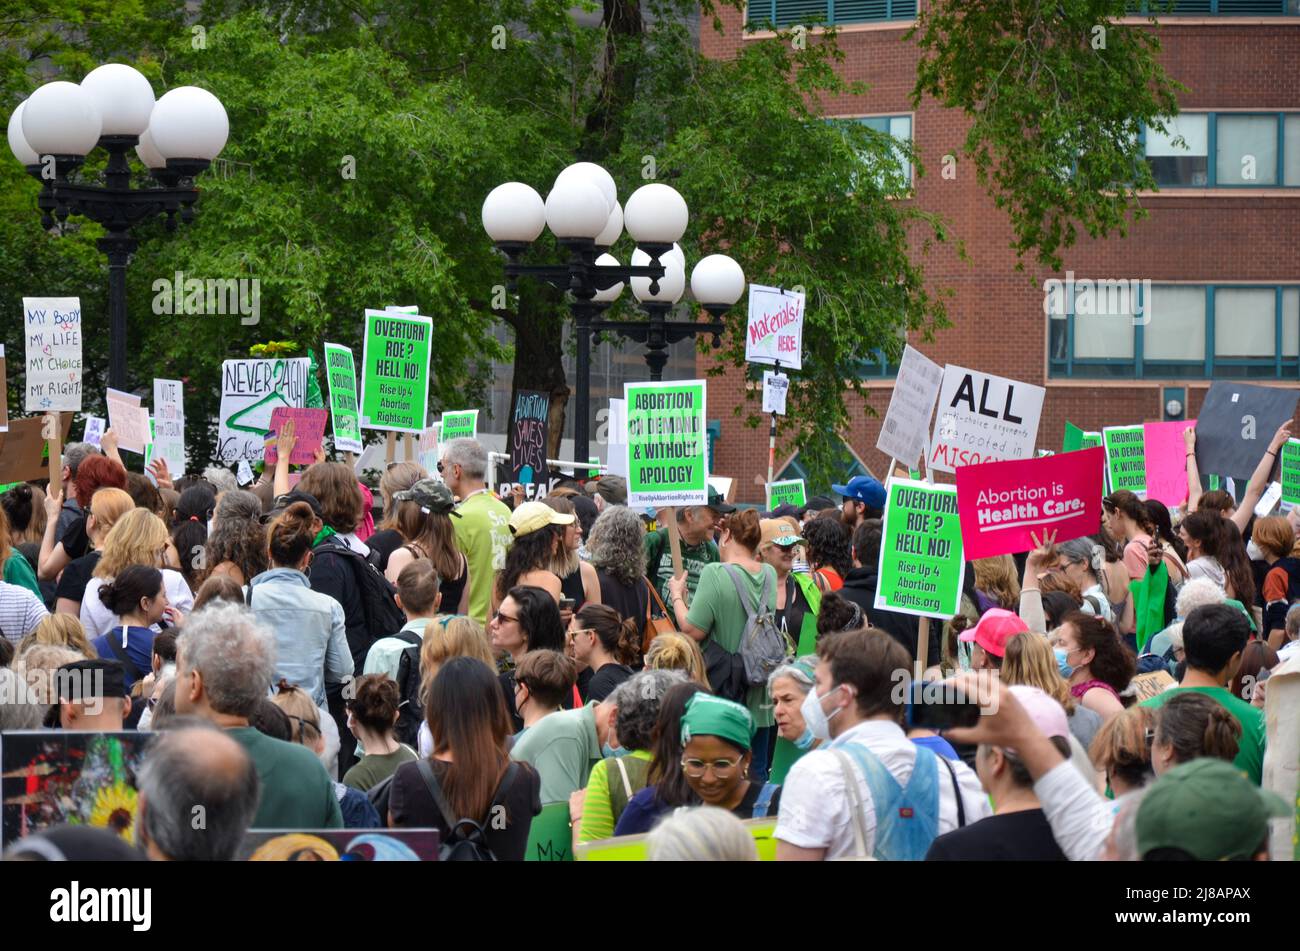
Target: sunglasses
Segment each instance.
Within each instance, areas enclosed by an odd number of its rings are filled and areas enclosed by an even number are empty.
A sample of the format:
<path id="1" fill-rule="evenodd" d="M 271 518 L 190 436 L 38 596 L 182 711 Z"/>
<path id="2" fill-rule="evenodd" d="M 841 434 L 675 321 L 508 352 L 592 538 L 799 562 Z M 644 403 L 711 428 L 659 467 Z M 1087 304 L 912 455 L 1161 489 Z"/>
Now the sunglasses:
<path id="1" fill-rule="evenodd" d="M 493 617 L 500 622 L 510 622 L 517 623 L 519 618 L 509 616 L 499 610 L 493 613 Z"/>

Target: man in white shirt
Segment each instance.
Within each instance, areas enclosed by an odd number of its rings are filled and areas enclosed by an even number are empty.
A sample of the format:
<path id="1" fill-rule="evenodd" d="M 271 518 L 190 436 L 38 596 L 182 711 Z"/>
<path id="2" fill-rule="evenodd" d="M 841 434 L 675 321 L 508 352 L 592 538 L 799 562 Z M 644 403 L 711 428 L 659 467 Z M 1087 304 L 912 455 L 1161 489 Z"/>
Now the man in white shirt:
<path id="1" fill-rule="evenodd" d="M 778 860 L 820 860 L 876 853 L 877 815 L 868 780 L 859 764 L 861 754 L 873 758 L 904 788 L 908 787 L 919 756 L 938 760 L 922 766 L 936 771 L 929 807 L 914 801 L 899 821 L 933 825 L 937 836 L 989 816 L 990 808 L 977 776 L 965 764 L 940 758 L 908 741 L 901 724 L 910 687 L 911 659 L 906 649 L 888 634 L 872 629 L 835 634 L 819 642 L 815 689 L 809 692 L 803 708 L 805 721 L 815 734 L 831 741 L 800 758 L 790 770 L 783 788 L 776 832 Z M 862 747 L 845 758 L 836 749 L 851 745 Z M 856 794 L 846 783 L 846 768 L 855 780 Z"/>

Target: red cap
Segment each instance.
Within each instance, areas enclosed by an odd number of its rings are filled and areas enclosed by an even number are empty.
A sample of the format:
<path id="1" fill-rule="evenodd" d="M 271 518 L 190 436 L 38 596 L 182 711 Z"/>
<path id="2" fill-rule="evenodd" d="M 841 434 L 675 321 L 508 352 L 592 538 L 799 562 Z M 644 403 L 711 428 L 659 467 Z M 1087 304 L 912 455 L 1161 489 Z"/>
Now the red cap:
<path id="1" fill-rule="evenodd" d="M 999 608 L 992 608 L 985 612 L 975 627 L 958 635 L 961 642 L 975 642 L 990 654 L 999 657 L 1004 657 L 1007 641 L 1015 635 L 1029 630 L 1028 625 L 1015 613 Z"/>

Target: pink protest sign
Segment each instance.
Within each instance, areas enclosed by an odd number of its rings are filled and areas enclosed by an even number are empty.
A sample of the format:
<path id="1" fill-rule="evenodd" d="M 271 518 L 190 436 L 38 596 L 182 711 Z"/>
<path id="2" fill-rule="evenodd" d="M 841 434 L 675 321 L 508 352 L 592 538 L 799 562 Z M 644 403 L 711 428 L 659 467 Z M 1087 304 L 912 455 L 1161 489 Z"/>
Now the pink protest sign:
<path id="1" fill-rule="evenodd" d="M 1182 503 L 1188 497 L 1188 488 L 1186 464 L 1186 451 L 1183 433 L 1185 429 L 1196 426 L 1196 420 L 1144 423 L 1144 435 L 1147 497 L 1158 500 L 1172 508 Z"/>
<path id="2" fill-rule="evenodd" d="M 269 467 L 276 464 L 278 457 L 275 445 L 275 438 L 286 420 L 293 419 L 296 441 L 290 460 L 291 465 L 309 465 L 314 463 L 316 451 L 321 447 L 329 413 L 326 408 L 300 408 L 279 406 L 272 410 L 265 451 L 265 462 Z"/>
<path id="3" fill-rule="evenodd" d="M 965 553 L 968 560 L 1030 550 L 1034 547 L 1031 531 L 1041 538 L 1044 532 L 1054 532 L 1060 542 L 1097 532 L 1100 528 L 1101 504 L 1097 491 L 1105 463 L 1105 449 L 1095 447 L 1033 459 L 1000 461 L 957 467 L 956 476 L 958 507 Z"/>

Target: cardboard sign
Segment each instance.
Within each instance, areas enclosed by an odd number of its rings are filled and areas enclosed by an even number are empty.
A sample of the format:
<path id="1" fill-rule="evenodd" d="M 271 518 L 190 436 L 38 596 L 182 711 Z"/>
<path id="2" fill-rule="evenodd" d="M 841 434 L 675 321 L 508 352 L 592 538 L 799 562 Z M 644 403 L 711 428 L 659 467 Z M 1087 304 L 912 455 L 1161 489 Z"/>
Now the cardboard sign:
<path id="1" fill-rule="evenodd" d="M 329 412 L 323 408 L 302 408 L 276 407 L 272 412 L 264 459 L 266 466 L 275 466 L 279 460 L 275 441 L 285 422 L 292 420 L 294 425 L 295 444 L 289 459 L 290 464 L 306 466 L 314 463 L 316 452 L 322 447 L 325 429 L 329 419 Z"/>
<path id="2" fill-rule="evenodd" d="M 54 410 L 81 411 L 82 358 L 81 308 L 79 298 L 35 298 L 23 297 L 24 318 L 22 331 L 26 346 L 26 386 L 25 411 L 38 413 Z"/>
<path id="3" fill-rule="evenodd" d="M 360 418 L 360 427 L 419 434 L 425 426 L 428 397 L 432 331 L 432 318 L 396 312 L 367 310 L 365 316 Z"/>
<path id="4" fill-rule="evenodd" d="M 955 472 L 960 466 L 1000 460 L 1034 458 L 1036 438 L 1045 390 L 1041 387 L 949 364 L 944 370 L 929 461 L 930 471 Z"/>
<path id="5" fill-rule="evenodd" d="M 949 618 L 958 613 L 965 562 L 956 487 L 895 478 L 889 481 L 883 522 L 875 608 L 916 615 Z"/>
<path id="6" fill-rule="evenodd" d="M 1101 502 L 1096 490 L 1106 453 L 1100 448 L 1092 448 L 1028 460 L 1005 461 L 962 467 L 955 473 L 964 555 L 968 560 L 1027 551 L 1035 547 L 1031 533 L 1041 536 L 1046 532 L 1055 532 L 1061 542 L 1094 533 L 1101 521 Z"/>
<path id="7" fill-rule="evenodd" d="M 105 419 L 97 416 L 87 416 L 85 419 L 86 423 L 82 441 L 97 448 L 101 448 L 101 439 L 104 432 L 107 428 L 107 423 Z"/>
<path id="8" fill-rule="evenodd" d="M 0 433 L 6 432 L 8 428 L 7 385 L 7 374 L 4 345 L 0 342 Z"/>
<path id="9" fill-rule="evenodd" d="M 1178 506 L 1188 497 L 1186 451 L 1183 433 L 1186 428 L 1195 426 L 1195 420 L 1148 422 L 1143 424 L 1145 449 L 1146 483 L 1147 498 L 1156 499 L 1171 508 Z"/>
<path id="10" fill-rule="evenodd" d="M 1283 445 L 1280 452 L 1281 472 L 1281 500 L 1286 503 L 1293 504 L 1300 504 L 1300 439 L 1289 439 Z"/>
<path id="11" fill-rule="evenodd" d="M 789 504 L 801 509 L 806 503 L 806 491 L 804 479 L 787 480 L 766 483 L 767 511 L 772 511 L 782 505 Z"/>
<path id="12" fill-rule="evenodd" d="M 749 362 L 773 365 L 778 362 L 784 368 L 801 370 L 802 334 L 805 310 L 805 294 L 751 283 L 749 289 L 745 360 Z"/>
<path id="13" fill-rule="evenodd" d="M 477 438 L 477 429 L 478 409 L 473 410 L 444 412 L 441 422 L 441 441 L 443 445 L 453 439 L 462 438 Z"/>
<path id="14" fill-rule="evenodd" d="M 43 417 L 38 416 L 10 420 L 9 430 L 0 434 L 0 484 L 38 480 L 48 477 L 48 447 L 43 431 Z M 71 412 L 60 413 L 61 421 L 60 443 L 66 444 L 73 417 Z"/>
<path id="15" fill-rule="evenodd" d="M 170 475 L 174 478 L 185 475 L 185 457 L 183 393 L 181 381 L 155 378 L 153 388 L 153 458 L 165 458 Z"/>
<path id="16" fill-rule="evenodd" d="M 360 861 L 369 862 L 392 861 L 438 861 L 440 834 L 437 828 L 370 829 L 248 830 L 242 842 L 236 859 L 242 861 Z"/>
<path id="17" fill-rule="evenodd" d="M 879 451 L 911 469 L 926 452 L 931 418 L 944 374 L 943 368 L 910 345 L 906 345 L 888 408 L 875 446 Z"/>
<path id="18" fill-rule="evenodd" d="M 141 398 L 109 387 L 106 391 L 106 398 L 109 426 L 117 435 L 119 449 L 143 454 L 146 446 L 151 442 L 148 410 L 141 405 Z"/>
<path id="19" fill-rule="evenodd" d="M 1107 474 L 1110 491 L 1127 490 L 1142 495 L 1146 494 L 1146 471 L 1144 429 L 1142 425 L 1103 428 Z"/>
<path id="20" fill-rule="evenodd" d="M 789 377 L 784 374 L 780 374 L 769 371 L 763 371 L 763 398 L 762 413 L 774 413 L 782 416 L 786 415 L 786 405 L 789 388 Z"/>
<path id="21" fill-rule="evenodd" d="M 524 485 L 548 481 L 549 472 L 546 460 L 548 439 L 550 398 L 549 394 L 537 391 L 519 391 L 516 395 L 512 424 L 513 428 L 511 445 L 510 470 L 511 481 Z"/>
<path id="22" fill-rule="evenodd" d="M 216 459 L 227 465 L 242 459 L 254 461 L 263 459 L 265 439 L 269 432 L 272 412 L 277 407 L 304 407 L 310 364 L 309 358 L 287 359 L 245 359 L 224 361 L 222 365 L 221 398 Z"/>
<path id="23" fill-rule="evenodd" d="M 706 383 L 702 379 L 651 383 L 625 383 L 624 389 L 627 406 L 627 437 L 628 505 L 632 507 L 651 506 L 704 505 L 708 500 L 707 432 L 705 411 Z"/>
<path id="24" fill-rule="evenodd" d="M 334 447 L 337 451 L 359 453 L 364 449 L 361 437 L 356 374 L 353 354 L 350 348 L 341 345 L 325 342 L 324 347 L 327 380 L 333 426 Z"/>
<path id="25" fill-rule="evenodd" d="M 1211 385 L 1198 416 L 1196 431 L 1196 457 L 1200 472 L 1247 480 L 1253 473 L 1279 426 L 1294 417 L 1300 390 L 1247 385 L 1233 382 L 1216 382 Z"/>

